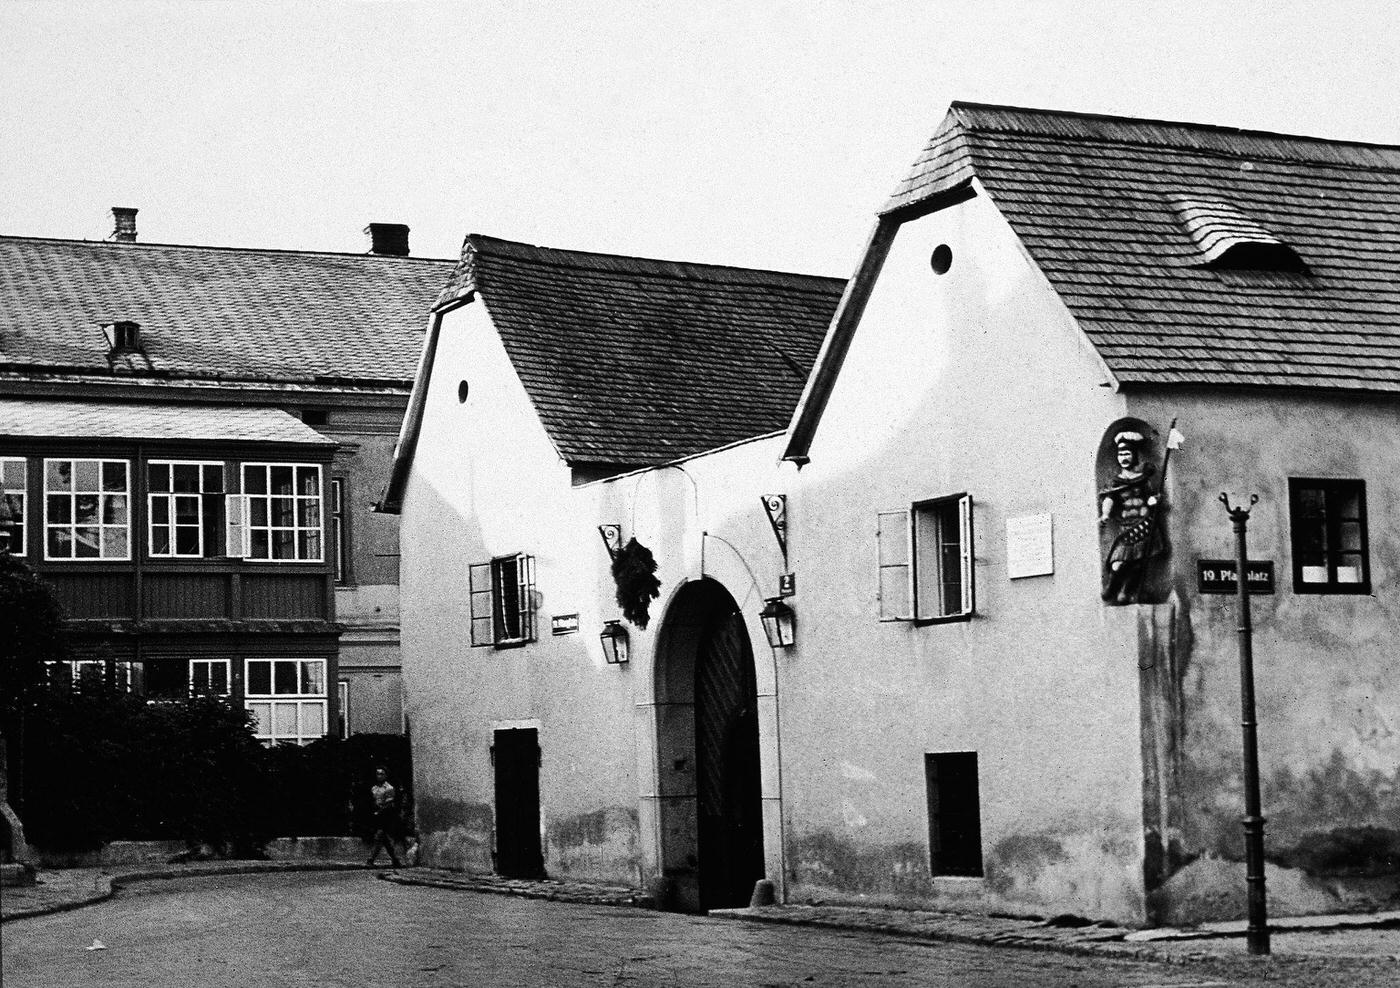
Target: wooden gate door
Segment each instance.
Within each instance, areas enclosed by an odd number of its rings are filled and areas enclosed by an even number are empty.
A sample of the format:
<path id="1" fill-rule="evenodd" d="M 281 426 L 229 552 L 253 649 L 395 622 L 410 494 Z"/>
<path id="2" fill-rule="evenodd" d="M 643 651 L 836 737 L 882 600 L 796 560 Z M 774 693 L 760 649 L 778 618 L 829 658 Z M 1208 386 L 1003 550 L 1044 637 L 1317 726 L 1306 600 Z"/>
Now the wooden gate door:
<path id="1" fill-rule="evenodd" d="M 495 783 L 496 829 L 496 869 L 501 875 L 520 878 L 538 878 L 544 875 L 540 837 L 539 765 L 540 753 L 536 729 L 502 729 L 495 732 L 493 751 Z"/>
<path id="2" fill-rule="evenodd" d="M 696 730 L 699 887 L 701 909 L 747 905 L 756 880 L 764 877 L 762 814 L 756 686 L 752 653 L 741 615 L 735 610 L 720 611 L 702 632 L 696 663 Z"/>

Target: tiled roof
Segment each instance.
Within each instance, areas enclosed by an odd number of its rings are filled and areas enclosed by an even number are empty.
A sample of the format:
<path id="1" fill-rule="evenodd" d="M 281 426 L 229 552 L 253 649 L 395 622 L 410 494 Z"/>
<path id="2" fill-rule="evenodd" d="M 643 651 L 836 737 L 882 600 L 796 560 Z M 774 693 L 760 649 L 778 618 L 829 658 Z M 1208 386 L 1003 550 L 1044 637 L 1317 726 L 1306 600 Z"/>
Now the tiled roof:
<path id="1" fill-rule="evenodd" d="M 106 440 L 159 440 L 238 441 L 330 446 L 334 443 L 280 409 L 248 406 L 222 406 L 174 405 L 0 398 L 0 437 L 101 439 Z"/>
<path id="2" fill-rule="evenodd" d="M 139 324 L 146 357 L 118 357 L 117 373 L 300 382 L 314 379 L 406 382 L 412 380 L 431 304 L 454 266 L 452 261 L 380 256 L 0 237 L 0 367 L 106 373 L 112 369 L 101 324 L 130 320 Z"/>
<path id="3" fill-rule="evenodd" d="M 977 176 L 1120 383 L 1298 386 L 1400 392 L 1400 148 L 1184 124 L 957 103 L 888 204 L 887 213 L 900 213 Z M 1306 270 L 1245 270 L 1212 262 L 1183 221 L 1180 204 L 1193 201 L 1218 203 L 1295 250 Z"/>
<path id="4" fill-rule="evenodd" d="M 640 466 L 664 462 L 783 428 L 791 415 L 845 284 L 841 279 L 549 249 L 472 234 L 466 239 L 460 264 L 439 301 L 448 302 L 474 290 L 480 296 L 533 403 L 559 453 L 568 461 Z"/>

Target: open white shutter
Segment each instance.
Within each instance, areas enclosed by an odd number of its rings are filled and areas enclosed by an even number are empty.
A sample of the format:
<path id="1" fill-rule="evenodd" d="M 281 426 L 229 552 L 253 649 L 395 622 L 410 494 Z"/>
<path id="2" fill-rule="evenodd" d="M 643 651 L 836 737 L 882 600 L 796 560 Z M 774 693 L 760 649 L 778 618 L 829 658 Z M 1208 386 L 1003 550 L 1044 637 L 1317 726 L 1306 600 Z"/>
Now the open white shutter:
<path id="1" fill-rule="evenodd" d="M 489 646 L 494 644 L 493 619 L 492 564 L 469 564 L 469 615 L 471 646 L 476 647 Z"/>
<path id="2" fill-rule="evenodd" d="M 246 558 L 249 554 L 249 534 L 246 523 L 246 496 L 239 494 L 227 494 L 225 498 L 226 544 L 226 556 L 233 558 Z"/>
<path id="3" fill-rule="evenodd" d="M 962 584 L 962 614 L 973 614 L 974 604 L 973 526 L 972 517 L 972 499 L 970 495 L 964 495 L 959 501 L 960 546 L 961 550 Z"/>
<path id="4" fill-rule="evenodd" d="M 910 513 L 906 511 L 877 513 L 877 584 L 879 621 L 911 620 L 912 616 L 912 599 L 910 573 Z"/>

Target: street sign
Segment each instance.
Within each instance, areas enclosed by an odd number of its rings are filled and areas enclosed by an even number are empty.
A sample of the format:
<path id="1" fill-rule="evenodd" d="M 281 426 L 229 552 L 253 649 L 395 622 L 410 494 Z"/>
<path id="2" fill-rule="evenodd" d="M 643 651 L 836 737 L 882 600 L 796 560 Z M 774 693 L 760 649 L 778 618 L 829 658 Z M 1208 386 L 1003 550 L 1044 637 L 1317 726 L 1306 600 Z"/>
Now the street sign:
<path id="1" fill-rule="evenodd" d="M 576 612 L 572 614 L 553 615 L 551 622 L 552 634 L 556 636 L 578 633 L 579 628 L 579 616 Z"/>
<path id="2" fill-rule="evenodd" d="M 1198 592 L 1202 594 L 1230 594 L 1237 593 L 1236 561 L 1221 559 L 1198 559 Z M 1271 594 L 1275 593 L 1274 564 L 1272 560 L 1250 560 L 1246 575 L 1247 589 L 1250 594 Z"/>

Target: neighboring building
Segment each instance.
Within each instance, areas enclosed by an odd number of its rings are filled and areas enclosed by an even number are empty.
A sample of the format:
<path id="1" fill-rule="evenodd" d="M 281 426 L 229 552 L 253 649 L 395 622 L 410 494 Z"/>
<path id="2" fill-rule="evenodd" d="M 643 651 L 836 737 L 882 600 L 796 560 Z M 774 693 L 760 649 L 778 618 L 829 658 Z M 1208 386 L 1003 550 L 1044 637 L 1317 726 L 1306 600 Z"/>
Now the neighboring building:
<path id="1" fill-rule="evenodd" d="M 432 300 L 453 267 L 450 262 L 408 258 L 406 226 L 372 223 L 372 254 L 354 255 L 136 243 L 135 210 L 116 209 L 115 243 L 0 236 L 0 448 L 10 548 L 53 584 L 70 618 L 76 650 L 72 675 L 98 671 L 151 696 L 171 696 L 206 690 L 241 697 L 258 716 L 260 736 L 301 742 L 338 731 L 399 733 L 404 729 L 398 648 L 397 525 L 370 511 L 392 452 Z"/>
<path id="2" fill-rule="evenodd" d="M 492 318 L 519 308 L 480 278 L 483 303 L 448 312 L 420 376 L 395 466 L 413 603 L 405 618 L 406 664 L 421 790 L 437 800 L 421 823 L 430 860 L 477 867 L 534 853 L 551 873 L 655 881 L 689 908 L 740 901 L 755 876 L 772 878 L 784 898 L 1087 916 L 1129 923 L 1188 921 L 1244 910 L 1236 604 L 1221 576 L 1235 539 L 1219 493 L 1261 496 L 1250 521 L 1250 555 L 1272 587 L 1252 597 L 1264 805 L 1275 912 L 1375 909 L 1396 894 L 1400 824 L 1400 587 L 1400 249 L 1400 149 L 1180 124 L 957 104 L 878 221 L 784 434 L 715 435 L 709 452 L 678 448 L 676 462 L 570 488 L 543 398 L 528 382 L 537 359 Z M 629 628 L 630 663 L 608 667 L 598 634 L 618 613 L 599 525 L 613 525 L 654 550 L 661 586 L 647 629 Z M 787 571 L 797 644 L 769 649 L 760 620 Z M 686 355 L 681 403 L 719 398 L 709 354 Z M 635 377 L 575 388 L 628 409 Z M 604 348 L 575 344 L 549 366 L 610 365 Z M 538 764 L 538 796 L 499 772 Z M 607 443 L 610 408 L 587 413 L 599 445 Z M 1187 440 L 1162 471 L 1172 421 Z M 1140 517 L 1161 484 L 1163 510 Z"/>

